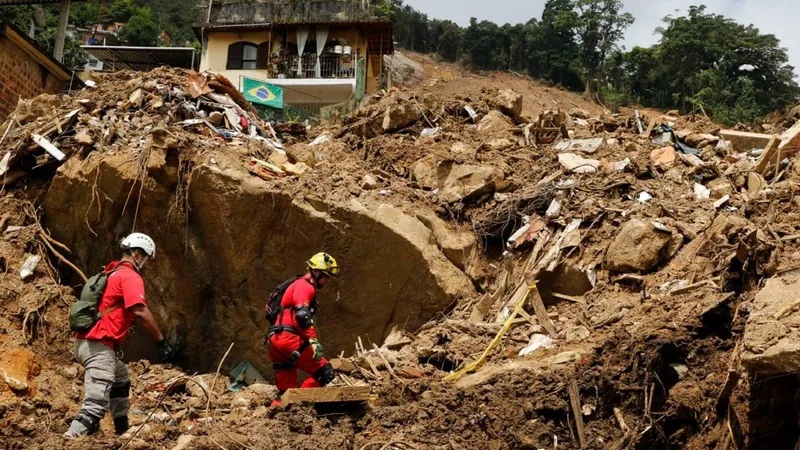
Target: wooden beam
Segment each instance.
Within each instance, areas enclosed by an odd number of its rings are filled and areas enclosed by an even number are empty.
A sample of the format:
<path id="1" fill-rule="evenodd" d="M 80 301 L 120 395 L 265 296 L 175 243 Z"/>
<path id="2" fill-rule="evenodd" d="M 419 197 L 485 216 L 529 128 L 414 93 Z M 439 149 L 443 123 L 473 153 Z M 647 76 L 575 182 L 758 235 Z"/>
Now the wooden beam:
<path id="1" fill-rule="evenodd" d="M 546 308 L 540 295 L 538 290 L 534 289 L 531 293 L 531 301 L 539 323 L 548 333 L 553 338 L 557 338 L 557 333 L 555 327 L 547 312 Z"/>
<path id="2" fill-rule="evenodd" d="M 765 148 L 764 153 L 760 157 L 757 163 L 756 170 L 759 174 L 764 175 L 770 163 L 774 158 L 778 149 L 780 142 L 779 138 L 773 135 Z"/>
<path id="3" fill-rule="evenodd" d="M 289 389 L 283 395 L 281 399 L 283 405 L 298 403 L 328 403 L 351 402 L 364 402 L 371 399 L 370 386 L 346 386 L 344 387 L 325 387 L 319 388 Z"/>
<path id="4" fill-rule="evenodd" d="M 576 426 L 578 440 L 580 448 L 586 448 L 586 440 L 582 415 L 582 411 L 580 401 L 580 396 L 577 381 L 573 378 L 568 388 L 569 392 L 570 402 Z"/>

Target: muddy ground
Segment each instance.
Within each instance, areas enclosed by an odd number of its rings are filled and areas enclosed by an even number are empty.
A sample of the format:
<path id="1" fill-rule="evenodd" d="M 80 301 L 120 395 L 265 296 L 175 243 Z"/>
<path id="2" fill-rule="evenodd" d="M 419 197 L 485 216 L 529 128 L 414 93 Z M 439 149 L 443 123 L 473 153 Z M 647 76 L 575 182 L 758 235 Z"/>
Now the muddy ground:
<path id="1" fill-rule="evenodd" d="M 758 154 L 720 139 L 720 128 L 703 116 L 674 117 L 646 110 L 641 134 L 631 110 L 615 115 L 574 95 L 509 75 L 471 74 L 425 59 L 426 81 L 370 98 L 352 115 L 310 127 L 276 125 L 283 148 L 276 148 L 266 124 L 253 119 L 264 139 L 226 136 L 181 121 L 207 117 L 225 99 L 214 98 L 201 115 L 183 105 L 197 79 L 182 72 L 122 73 L 101 80 L 96 90 L 53 101 L 51 109 L 22 105 L 6 144 L 13 152 L 19 181 L 4 187 L 0 203 L 0 369 L 0 433 L 6 448 L 172 448 L 459 449 L 476 448 L 795 449 L 798 435 L 797 386 L 791 342 L 797 312 L 788 295 L 773 312 L 767 279 L 792 285 L 800 263 L 799 172 L 789 149 L 788 163 L 755 176 Z M 156 363 L 151 344 L 134 332 L 124 349 L 133 374 L 132 423 L 145 425 L 136 437 L 114 438 L 110 421 L 96 437 L 69 442 L 60 437 L 79 407 L 83 370 L 72 361 L 66 311 L 82 281 L 67 261 L 89 275 L 114 256 L 114 242 L 132 229 L 152 234 L 160 254 L 146 275 L 149 303 L 181 355 L 174 366 Z M 334 254 L 345 269 L 339 282 L 321 294 L 319 326 L 328 353 L 350 359 L 355 367 L 340 370 L 336 385 L 369 385 L 376 398 L 366 405 L 268 407 L 276 391 L 258 384 L 237 393 L 225 391 L 227 373 L 245 359 L 270 378 L 261 342 L 267 326 L 259 312 L 271 287 L 301 268 L 303 259 L 321 247 Z M 77 108 L 77 119 L 50 137 L 70 158 L 57 165 L 31 144 L 29 135 Z M 445 378 L 480 357 L 521 298 L 526 310 L 479 369 L 452 380 Z M 699 150 L 691 159 L 677 143 L 656 143 L 644 132 L 650 122 L 672 124 L 680 143 Z M 601 138 L 597 151 L 557 150 L 569 138 Z M 577 154 L 597 169 L 588 172 L 565 164 L 563 153 Z M 19 271 L 32 254 L 42 258 L 24 281 Z M 216 384 L 214 373 L 229 344 L 234 343 Z M 519 357 L 533 339 L 550 343 Z M 539 285 L 531 299 L 524 296 L 533 280 Z M 792 123 L 773 119 L 780 133 Z"/>

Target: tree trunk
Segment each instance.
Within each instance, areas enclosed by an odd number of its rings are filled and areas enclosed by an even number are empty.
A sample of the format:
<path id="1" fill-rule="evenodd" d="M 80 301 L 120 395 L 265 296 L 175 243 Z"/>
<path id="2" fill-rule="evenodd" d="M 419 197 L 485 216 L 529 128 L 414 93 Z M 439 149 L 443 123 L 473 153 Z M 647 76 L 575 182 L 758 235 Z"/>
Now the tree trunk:
<path id="1" fill-rule="evenodd" d="M 585 90 L 584 95 L 587 99 L 591 97 L 591 81 L 592 79 L 591 75 L 587 74 L 587 78 L 585 84 Z"/>

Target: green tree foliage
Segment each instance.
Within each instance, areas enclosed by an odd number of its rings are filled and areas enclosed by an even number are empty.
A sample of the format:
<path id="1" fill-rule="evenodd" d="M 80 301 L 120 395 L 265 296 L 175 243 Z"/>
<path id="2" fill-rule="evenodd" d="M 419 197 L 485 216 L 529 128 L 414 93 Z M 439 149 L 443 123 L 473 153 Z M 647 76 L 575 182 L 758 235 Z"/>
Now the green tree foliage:
<path id="1" fill-rule="evenodd" d="M 86 64 L 88 60 L 88 55 L 80 47 L 80 42 L 67 38 L 64 47 L 64 57 L 62 63 L 67 69 L 81 70 Z M 36 36 L 36 42 L 49 53 L 52 54 L 55 46 L 55 36 L 56 32 L 55 28 L 50 28 Z"/>
<path id="2" fill-rule="evenodd" d="M 137 8 L 133 15 L 127 21 L 120 32 L 119 37 L 121 41 L 128 45 L 135 46 L 157 46 L 159 42 L 160 29 L 153 18 L 149 8 Z"/>
<path id="3" fill-rule="evenodd" d="M 585 70 L 585 94 L 591 94 L 593 81 L 598 79 L 602 73 L 603 65 L 608 55 L 622 38 L 626 29 L 635 21 L 630 13 L 622 13 L 622 0 L 576 0 L 576 7 L 579 12 L 575 29 L 581 48 L 583 66 Z"/>
<path id="4" fill-rule="evenodd" d="M 664 108 L 679 108 L 686 112 L 701 108 L 717 120 L 727 123 L 747 122 L 774 111 L 796 103 L 800 94 L 800 88 L 794 78 L 792 66 L 788 65 L 788 54 L 774 35 L 761 33 L 754 26 L 744 26 L 720 15 L 707 13 L 704 6 L 691 7 L 686 15 L 677 17 L 668 16 L 664 20 L 665 26 L 657 30 L 661 35 L 660 43 L 648 49 L 636 48 L 623 55 L 622 83 L 633 101 Z M 610 60 L 606 64 L 612 67 L 617 61 Z"/>

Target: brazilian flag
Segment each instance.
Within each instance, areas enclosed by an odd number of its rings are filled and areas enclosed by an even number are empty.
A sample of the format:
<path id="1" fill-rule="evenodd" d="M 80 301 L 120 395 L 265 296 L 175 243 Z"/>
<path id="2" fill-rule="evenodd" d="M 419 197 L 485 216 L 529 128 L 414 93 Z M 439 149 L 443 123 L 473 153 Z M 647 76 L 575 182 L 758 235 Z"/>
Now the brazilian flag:
<path id="1" fill-rule="evenodd" d="M 279 109 L 283 109 L 283 87 L 267 83 L 259 80 L 243 77 L 242 84 L 242 92 L 247 100 L 251 102 Z"/>

